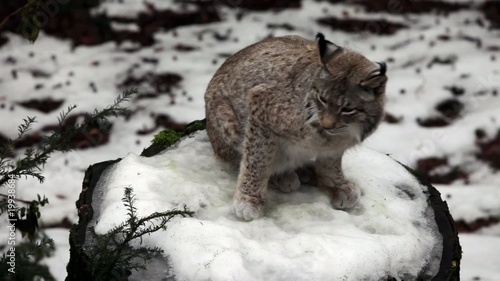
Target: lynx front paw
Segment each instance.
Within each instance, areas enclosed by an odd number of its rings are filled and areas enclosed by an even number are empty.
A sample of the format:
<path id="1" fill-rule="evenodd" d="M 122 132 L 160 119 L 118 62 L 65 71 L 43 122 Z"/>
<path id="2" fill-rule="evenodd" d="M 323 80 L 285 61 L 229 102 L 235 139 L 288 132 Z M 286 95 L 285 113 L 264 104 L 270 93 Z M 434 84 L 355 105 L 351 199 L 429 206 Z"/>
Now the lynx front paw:
<path id="1" fill-rule="evenodd" d="M 279 175 L 275 175 L 271 177 L 270 182 L 272 185 L 278 188 L 283 192 L 287 192 L 286 193 L 294 191 L 299 189 L 301 184 L 298 176 L 297 173 L 293 172 L 289 172 Z"/>
<path id="2" fill-rule="evenodd" d="M 249 221 L 258 218 L 263 215 L 264 211 L 264 203 L 261 199 L 241 193 L 237 191 L 234 197 L 233 206 L 233 211 L 235 212 L 236 216 L 242 219 Z"/>
<path id="3" fill-rule="evenodd" d="M 331 200 L 333 206 L 337 209 L 348 209 L 352 208 L 359 202 L 359 198 L 361 194 L 360 189 L 354 184 L 348 181 L 341 183 L 332 187 L 326 187 L 324 188 L 327 192 Z"/>

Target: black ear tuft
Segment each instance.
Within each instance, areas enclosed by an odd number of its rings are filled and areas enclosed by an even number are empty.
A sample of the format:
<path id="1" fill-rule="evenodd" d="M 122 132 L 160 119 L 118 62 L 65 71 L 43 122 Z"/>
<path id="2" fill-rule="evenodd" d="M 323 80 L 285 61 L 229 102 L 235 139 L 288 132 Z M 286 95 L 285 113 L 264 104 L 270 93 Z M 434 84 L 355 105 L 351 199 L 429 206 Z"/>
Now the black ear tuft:
<path id="1" fill-rule="evenodd" d="M 387 68 L 386 63 L 382 62 L 378 62 L 376 63 L 380 65 L 380 75 L 385 75 L 387 70 Z"/>
<path id="2" fill-rule="evenodd" d="M 327 47 L 327 43 L 323 34 L 321 33 L 317 33 L 316 38 L 317 39 L 319 48 L 320 56 L 323 57 L 326 51 Z"/>
<path id="3" fill-rule="evenodd" d="M 328 48 L 328 44 L 330 44 L 334 45 L 333 43 L 328 40 L 326 40 L 324 34 L 320 33 L 317 33 L 316 38 L 317 39 L 320 53 L 321 58 L 322 56 L 323 58 Z"/>
<path id="4" fill-rule="evenodd" d="M 325 36 L 321 33 L 317 33 L 316 37 L 318 44 L 319 53 L 321 60 L 324 65 L 331 59 L 342 51 L 342 48 L 341 48 L 333 43 L 325 39 Z"/>

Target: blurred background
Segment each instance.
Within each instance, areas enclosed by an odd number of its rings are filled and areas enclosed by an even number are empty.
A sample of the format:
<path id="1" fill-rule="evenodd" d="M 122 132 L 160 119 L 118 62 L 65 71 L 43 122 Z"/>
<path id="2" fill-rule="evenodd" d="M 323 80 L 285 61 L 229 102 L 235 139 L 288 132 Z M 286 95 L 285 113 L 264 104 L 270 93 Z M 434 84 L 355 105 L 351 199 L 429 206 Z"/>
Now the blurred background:
<path id="1" fill-rule="evenodd" d="M 204 91 L 213 74 L 229 56 L 248 45 L 268 37 L 295 34 L 313 40 L 316 33 L 321 32 L 332 42 L 359 52 L 374 61 L 385 61 L 388 66 L 386 117 L 379 128 L 364 144 L 411 167 L 437 187 L 448 204 L 457 225 L 463 249 L 462 280 L 500 280 L 500 37 L 500 1 L 476 0 L 472 1 L 388 0 L 317 1 L 307 0 L 272 1 L 268 0 L 169 0 L 1 0 L 0 5 L 0 144 L 16 138 L 22 119 L 36 116 L 37 123 L 14 146 L 15 150 L 10 159 L 21 157 L 27 148 L 36 148 L 58 123 L 58 117 L 69 105 L 77 105 L 65 121 L 71 124 L 80 122 L 84 114 L 110 106 L 121 92 L 136 87 L 139 93 L 126 105 L 132 112 L 111 119 L 110 129 L 105 131 L 97 124 L 72 139 L 78 149 L 67 153 L 55 152 L 41 169 L 46 181 L 41 185 L 36 178 L 21 178 L 16 184 L 16 197 L 30 201 L 38 194 L 47 196 L 50 203 L 41 209 L 40 226 L 56 243 L 56 253 L 45 261 L 58 281 L 66 276 L 65 266 L 69 257 L 68 233 L 71 225 L 79 221 L 74 203 L 80 193 L 85 169 L 92 164 L 125 156 L 129 153 L 140 154 L 156 133 L 166 128 L 180 130 L 191 121 L 204 118 Z M 3 234 L 8 220 L 3 213 L 0 224 Z M 0 239 L 0 244 L 6 245 L 7 232 Z"/>

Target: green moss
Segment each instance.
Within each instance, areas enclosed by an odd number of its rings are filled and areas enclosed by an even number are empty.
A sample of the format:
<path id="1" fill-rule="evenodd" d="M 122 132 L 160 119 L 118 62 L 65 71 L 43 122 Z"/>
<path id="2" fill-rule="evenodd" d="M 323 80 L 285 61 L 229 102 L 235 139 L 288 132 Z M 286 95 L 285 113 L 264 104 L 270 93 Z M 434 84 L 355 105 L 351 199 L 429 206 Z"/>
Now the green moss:
<path id="1" fill-rule="evenodd" d="M 178 132 L 168 129 L 161 132 L 156 135 L 151 142 L 153 144 L 146 148 L 142 151 L 141 156 L 150 157 L 155 155 L 169 147 L 174 144 L 178 141 L 183 137 L 193 133 L 200 130 L 204 130 L 206 126 L 206 122 L 204 118 L 203 120 L 194 121 L 190 123 L 186 126 L 182 132 Z"/>
<path id="2" fill-rule="evenodd" d="M 186 135 L 199 130 L 204 130 L 206 126 L 206 124 L 205 119 L 201 120 L 193 121 L 186 126 L 184 130 L 184 134 Z"/>
<path id="3" fill-rule="evenodd" d="M 158 145 L 169 146 L 173 144 L 179 140 L 183 135 L 183 133 L 172 131 L 174 130 L 167 129 L 163 131 L 162 131 L 155 135 L 155 136 L 152 141 L 153 144 Z"/>

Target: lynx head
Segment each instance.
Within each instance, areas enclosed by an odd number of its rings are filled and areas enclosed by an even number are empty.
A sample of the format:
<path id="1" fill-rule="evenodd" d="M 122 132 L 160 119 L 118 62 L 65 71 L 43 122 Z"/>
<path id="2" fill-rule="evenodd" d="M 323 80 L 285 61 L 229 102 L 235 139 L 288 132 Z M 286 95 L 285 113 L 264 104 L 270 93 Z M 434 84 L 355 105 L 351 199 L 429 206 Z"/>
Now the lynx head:
<path id="1" fill-rule="evenodd" d="M 320 134 L 326 137 L 343 134 L 352 134 L 358 141 L 362 141 L 376 129 L 383 115 L 383 110 L 385 87 L 387 79 L 385 63 L 373 63 L 360 54 L 350 50 L 342 48 L 326 40 L 320 32 L 317 36 L 318 52 L 319 61 L 321 66 L 312 80 L 310 90 L 305 99 L 305 104 L 307 115 L 307 123 L 316 128 Z"/>

